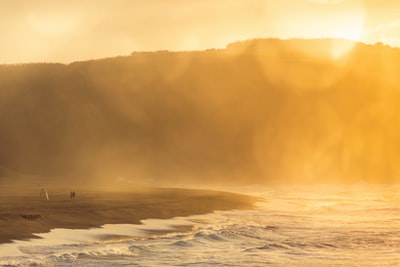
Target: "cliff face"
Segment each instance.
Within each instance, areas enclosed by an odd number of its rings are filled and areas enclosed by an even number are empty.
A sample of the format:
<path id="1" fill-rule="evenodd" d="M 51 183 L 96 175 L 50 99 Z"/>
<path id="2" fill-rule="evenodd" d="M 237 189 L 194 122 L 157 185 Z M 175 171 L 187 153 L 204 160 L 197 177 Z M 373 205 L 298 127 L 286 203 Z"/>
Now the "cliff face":
<path id="1" fill-rule="evenodd" d="M 67 64 L 32 64 L 0 67 L 0 167 L 18 172 L 40 175 L 53 179 L 64 177 L 66 182 L 75 180 L 108 181 L 120 177 L 141 181 L 193 181 L 246 182 L 288 182 L 363 181 L 386 182 L 399 180 L 400 137 L 400 80 L 397 75 L 400 71 L 400 49 L 379 45 L 368 45 L 345 42 L 350 48 L 341 57 L 332 56 L 338 40 L 253 40 L 229 45 L 226 49 L 191 52 L 154 52 L 134 53 L 130 56 Z"/>

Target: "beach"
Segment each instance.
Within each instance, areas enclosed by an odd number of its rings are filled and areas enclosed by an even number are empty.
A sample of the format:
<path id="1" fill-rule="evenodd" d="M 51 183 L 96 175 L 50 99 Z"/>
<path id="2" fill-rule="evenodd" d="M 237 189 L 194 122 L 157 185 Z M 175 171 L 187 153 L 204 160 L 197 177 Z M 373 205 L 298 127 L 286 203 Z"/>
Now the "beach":
<path id="1" fill-rule="evenodd" d="M 78 229 L 85 229 L 93 227 L 99 227 L 105 224 L 139 224 L 141 220 L 150 218 L 159 219 L 165 219 L 175 217 L 209 213 L 218 210 L 245 209 L 251 209 L 255 199 L 249 196 L 225 192 L 205 190 L 197 190 L 166 188 L 145 188 L 127 192 L 78 191 L 75 198 L 71 198 L 69 190 L 48 191 L 49 200 L 40 195 L 40 191 L 15 195 L 7 194 L 0 197 L 0 243 L 8 243 L 14 240 L 24 240 L 37 237 L 35 233 L 46 233 L 55 228 Z"/>
<path id="2" fill-rule="evenodd" d="M 104 203 L 115 201 L 118 205 L 108 203 L 94 211 L 93 218 L 105 218 L 104 213 L 110 213 L 111 221 L 120 222 L 124 211 L 133 214 L 126 217 L 139 220 L 140 217 L 170 216 L 205 212 L 209 209 L 215 208 L 221 210 L 197 215 L 178 216 L 165 219 L 142 219 L 139 224 L 105 224 L 100 227 L 85 229 L 70 229 L 56 228 L 45 234 L 38 234 L 40 238 L 0 245 L 0 266 L 141 266 L 145 267 L 164 266 L 280 266 L 400 266 L 400 234 L 397 226 L 400 219 L 398 190 L 400 185 L 328 185 L 313 186 L 277 186 L 241 188 L 242 192 L 252 196 L 257 200 L 253 207 L 250 199 L 244 196 L 221 192 L 166 189 L 134 195 L 130 193 L 122 198 L 112 194 L 101 199 Z M 86 222 L 71 218 L 69 224 L 81 227 L 89 224 L 90 216 L 83 211 L 92 209 L 81 207 L 77 214 L 86 218 Z M 92 200 L 81 200 L 86 207 L 91 202 L 97 203 L 98 196 L 77 192 L 76 205 L 81 195 Z M 54 223 L 52 217 L 61 216 L 63 210 L 48 214 L 50 219 L 43 218 L 41 223 Z M 20 219 L 33 224 L 41 222 L 22 218 Z M 64 196 L 64 201 L 73 205 L 69 201 L 68 196 Z M 135 202 L 140 202 L 140 208 L 135 208 Z M 250 207 L 239 211 L 237 207 Z M 122 206 L 130 203 L 131 209 Z M 90 221 L 94 225 L 102 222 Z M 75 208 L 69 208 L 71 214 Z"/>

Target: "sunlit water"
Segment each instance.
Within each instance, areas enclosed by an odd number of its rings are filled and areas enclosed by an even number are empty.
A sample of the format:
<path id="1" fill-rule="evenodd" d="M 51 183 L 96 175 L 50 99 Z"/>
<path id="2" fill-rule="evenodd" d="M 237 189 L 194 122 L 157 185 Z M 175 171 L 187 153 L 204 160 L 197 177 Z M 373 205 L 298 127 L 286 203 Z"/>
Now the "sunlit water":
<path id="1" fill-rule="evenodd" d="M 143 225 L 107 225 L 102 228 L 87 230 L 73 230 L 57 229 L 48 234 L 41 235 L 44 239 L 26 242 L 19 241 L 14 244 L 0 245 L 0 265 L 19 266 L 253 266 L 400 266 L 400 186 L 357 185 L 359 186 L 348 186 L 273 187 L 254 190 L 248 188 L 247 192 L 265 199 L 258 203 L 255 210 L 241 211 L 227 211 L 167 220 L 145 220 Z M 182 226 L 193 226 L 192 230 L 181 232 Z M 148 232 L 148 230 L 161 230 L 158 232 Z"/>

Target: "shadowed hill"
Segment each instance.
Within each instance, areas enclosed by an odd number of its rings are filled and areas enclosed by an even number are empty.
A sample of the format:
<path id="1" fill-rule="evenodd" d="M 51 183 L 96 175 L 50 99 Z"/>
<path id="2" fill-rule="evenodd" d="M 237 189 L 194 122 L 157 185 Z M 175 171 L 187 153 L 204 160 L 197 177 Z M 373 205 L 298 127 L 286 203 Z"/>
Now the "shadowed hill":
<path id="1" fill-rule="evenodd" d="M 205 182 L 271 182 L 304 181 L 308 182 L 341 181 L 396 181 L 400 174 L 397 161 L 400 157 L 398 137 L 400 133 L 399 92 L 400 50 L 378 44 L 374 46 L 340 40 L 281 40 L 269 39 L 245 41 L 228 45 L 226 49 L 191 52 L 170 52 L 166 51 L 134 53 L 130 56 L 67 64 L 31 64 L 0 67 L 0 166 L 17 172 L 41 175 L 45 178 L 70 183 L 96 181 L 113 182 L 117 179 L 152 182 L 198 181 Z M 338 55 L 336 49 L 349 48 Z M 3 182 L 10 175 L 3 175 Z"/>

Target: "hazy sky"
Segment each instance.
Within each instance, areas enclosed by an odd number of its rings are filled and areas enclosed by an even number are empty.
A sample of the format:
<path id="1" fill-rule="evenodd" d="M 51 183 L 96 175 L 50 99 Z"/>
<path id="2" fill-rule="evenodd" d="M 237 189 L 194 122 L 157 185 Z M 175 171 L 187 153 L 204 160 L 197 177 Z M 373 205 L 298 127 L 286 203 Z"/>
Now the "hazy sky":
<path id="1" fill-rule="evenodd" d="M 396 0 L 80 0 L 0 0 L 0 63 L 33 62 L 65 62 L 129 54 L 133 51 L 152 50 L 191 50 L 222 47 L 233 41 L 262 37 L 278 37 L 282 38 L 301 37 L 341 37 L 375 43 L 379 41 L 395 46 L 400 46 L 400 2 Z"/>

